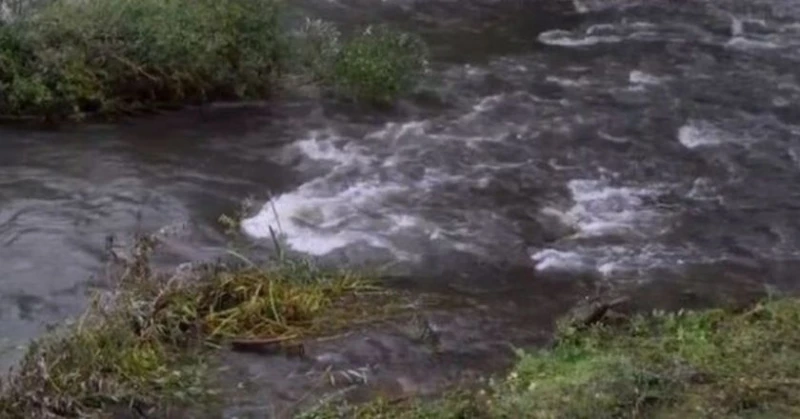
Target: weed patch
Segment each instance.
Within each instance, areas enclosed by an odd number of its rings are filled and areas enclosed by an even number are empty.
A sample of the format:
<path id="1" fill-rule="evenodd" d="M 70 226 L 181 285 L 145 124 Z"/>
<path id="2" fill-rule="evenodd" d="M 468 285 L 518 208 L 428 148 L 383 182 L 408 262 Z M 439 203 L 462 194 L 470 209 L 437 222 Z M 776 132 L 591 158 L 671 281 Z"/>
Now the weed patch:
<path id="1" fill-rule="evenodd" d="M 384 27 L 370 27 L 344 44 L 335 58 L 331 79 L 337 93 L 353 100 L 382 105 L 390 103 L 401 95 L 411 91 L 427 67 L 427 51 L 422 41 L 417 37 L 408 34 L 396 32 Z"/>
<path id="2" fill-rule="evenodd" d="M 87 113 L 123 113 L 161 106 L 172 106 L 216 100 L 231 100 L 265 96 L 271 91 L 283 64 L 285 45 L 278 23 L 279 5 L 275 0 L 136 0 L 55 0 L 0 27 L 0 111 L 7 116 L 80 117 Z"/>
<path id="3" fill-rule="evenodd" d="M 187 276 L 160 274 L 150 268 L 149 255 L 154 245 L 149 239 L 140 239 L 112 294 L 99 294 L 83 317 L 32 344 L 20 365 L 2 385 L 0 396 L 0 418 L 97 417 L 119 409 L 157 416 L 174 408 L 191 405 L 213 405 L 217 398 L 212 373 L 215 367 L 214 350 L 236 340 L 284 341 L 334 332 L 355 320 L 369 321 L 369 315 L 380 316 L 390 305 L 369 310 L 368 302 L 376 295 L 389 295 L 361 277 L 349 273 L 323 271 L 306 262 L 283 260 L 265 267 L 208 265 Z"/>
<path id="4" fill-rule="evenodd" d="M 447 396 L 439 401 L 396 405 L 381 401 L 361 406 L 328 406 L 305 414 L 307 418 L 507 418 L 679 418 L 797 417 L 800 413 L 800 305 L 800 300 L 787 298 L 756 305 L 744 313 L 711 310 L 696 312 L 662 313 L 636 317 L 619 326 L 596 325 L 584 330 L 563 330 L 555 348 L 534 352 L 519 352 L 519 362 L 507 376 L 490 382 L 482 392 Z"/>

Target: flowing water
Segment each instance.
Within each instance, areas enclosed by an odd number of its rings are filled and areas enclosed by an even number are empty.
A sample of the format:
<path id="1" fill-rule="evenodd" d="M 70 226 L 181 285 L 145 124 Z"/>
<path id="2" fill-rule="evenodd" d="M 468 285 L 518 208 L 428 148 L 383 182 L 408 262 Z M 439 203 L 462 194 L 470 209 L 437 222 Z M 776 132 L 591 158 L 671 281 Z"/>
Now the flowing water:
<path id="1" fill-rule="evenodd" d="M 251 195 L 264 208 L 243 221 L 243 231 L 253 242 L 269 241 L 270 227 L 280 232 L 293 250 L 339 264 L 378 266 L 417 285 L 498 294 L 502 301 L 518 301 L 511 316 L 557 310 L 555 301 L 567 301 L 571 285 L 580 282 L 649 286 L 651 301 L 671 300 L 691 289 L 700 301 L 721 293 L 772 287 L 789 290 L 797 288 L 794 271 L 800 264 L 800 37 L 800 3 L 788 0 L 722 1 L 581 1 L 575 13 L 542 6 L 548 2 L 442 2 L 306 1 L 307 13 L 354 25 L 381 19 L 417 29 L 431 42 L 434 59 L 422 93 L 390 112 L 376 112 L 306 97 L 281 99 L 268 106 L 216 107 L 114 125 L 44 131 L 2 129 L 0 135 L 0 335 L 13 347 L 42 332 L 44 325 L 76 314 L 86 302 L 85 293 L 102 271 L 105 235 L 169 229 L 178 232 L 169 249 L 174 263 L 219 255 L 227 242 L 216 220 Z"/>

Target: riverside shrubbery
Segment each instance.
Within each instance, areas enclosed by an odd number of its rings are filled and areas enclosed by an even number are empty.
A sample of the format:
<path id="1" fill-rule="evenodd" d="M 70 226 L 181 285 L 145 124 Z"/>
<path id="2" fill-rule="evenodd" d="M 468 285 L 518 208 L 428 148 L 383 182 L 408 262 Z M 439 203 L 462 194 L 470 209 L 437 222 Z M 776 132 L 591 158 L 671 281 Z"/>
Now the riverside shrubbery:
<path id="1" fill-rule="evenodd" d="M 403 94 L 412 90 L 427 68 L 427 48 L 420 38 L 411 34 L 394 31 L 384 26 L 371 26 L 345 40 L 335 26 L 323 21 L 308 20 L 302 29 L 302 41 L 298 56 L 300 67 L 315 79 L 331 89 L 338 97 L 353 101 L 382 105 L 390 103 Z"/>
<path id="2" fill-rule="evenodd" d="M 276 0 L 55 0 L 0 25 L 0 115 L 13 118 L 26 117 L 79 118 L 87 114 L 112 115 L 202 102 L 267 98 L 279 85 L 280 75 L 295 61 L 306 67 L 300 70 L 320 75 L 316 81 L 346 97 L 360 101 L 386 103 L 411 90 L 425 65 L 425 50 L 418 38 L 384 29 L 366 31 L 342 43 L 335 29 L 320 36 L 328 37 L 318 49 L 305 45 L 309 38 L 291 37 L 281 22 L 281 4 Z M 309 58 L 308 53 L 321 55 Z"/>
<path id="3" fill-rule="evenodd" d="M 87 112 L 120 113 L 162 105 L 166 106 L 220 99 L 238 99 L 263 96 L 271 90 L 281 67 L 285 45 L 278 28 L 278 6 L 274 0 L 56 0 L 36 12 L 0 27 L 0 113 L 11 116 L 77 116 Z"/>

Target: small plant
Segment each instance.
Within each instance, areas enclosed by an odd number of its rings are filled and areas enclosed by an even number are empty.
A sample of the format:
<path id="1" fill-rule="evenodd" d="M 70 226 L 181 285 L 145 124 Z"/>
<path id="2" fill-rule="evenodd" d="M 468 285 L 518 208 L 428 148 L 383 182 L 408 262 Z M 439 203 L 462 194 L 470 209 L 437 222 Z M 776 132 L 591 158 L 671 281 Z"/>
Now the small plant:
<path id="1" fill-rule="evenodd" d="M 397 98 L 412 91 L 427 67 L 427 50 L 421 39 L 413 35 L 394 31 L 384 27 L 369 27 L 369 28 L 342 45 L 334 61 L 332 73 L 329 80 L 339 95 L 355 100 L 381 105 L 390 103 Z"/>

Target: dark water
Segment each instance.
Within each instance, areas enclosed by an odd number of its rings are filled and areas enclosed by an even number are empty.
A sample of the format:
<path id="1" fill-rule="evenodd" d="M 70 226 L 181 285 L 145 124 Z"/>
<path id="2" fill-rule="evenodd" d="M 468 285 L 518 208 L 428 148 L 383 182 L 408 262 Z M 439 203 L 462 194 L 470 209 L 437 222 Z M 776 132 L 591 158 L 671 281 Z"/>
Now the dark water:
<path id="1" fill-rule="evenodd" d="M 267 238 L 269 225 L 282 232 L 292 249 L 336 263 L 377 266 L 422 285 L 501 293 L 521 286 L 515 297 L 540 300 L 518 303 L 518 315 L 543 301 L 564 299 L 572 283 L 645 284 L 653 302 L 691 290 L 698 300 L 739 289 L 796 289 L 795 270 L 800 262 L 800 99 L 800 2 L 767 0 L 743 2 L 618 2 L 626 5 L 600 8 L 588 1 L 584 13 L 564 14 L 529 3 L 459 4 L 444 1 L 377 3 L 312 2 L 306 5 L 310 13 L 353 24 L 382 19 L 418 29 L 430 40 L 435 59 L 421 96 L 383 114 L 308 98 L 282 99 L 271 105 L 196 110 L 115 125 L 43 131 L 0 129 L 0 334 L 12 348 L 39 334 L 44 324 L 62 320 L 80 311 L 102 270 L 105 236 L 113 233 L 123 241 L 136 231 L 170 230 L 169 260 L 176 263 L 219 255 L 227 242 L 216 219 L 235 210 L 246 196 L 254 196 L 259 208 L 271 194 L 273 201 L 244 222 L 244 232 L 254 241 Z"/>

